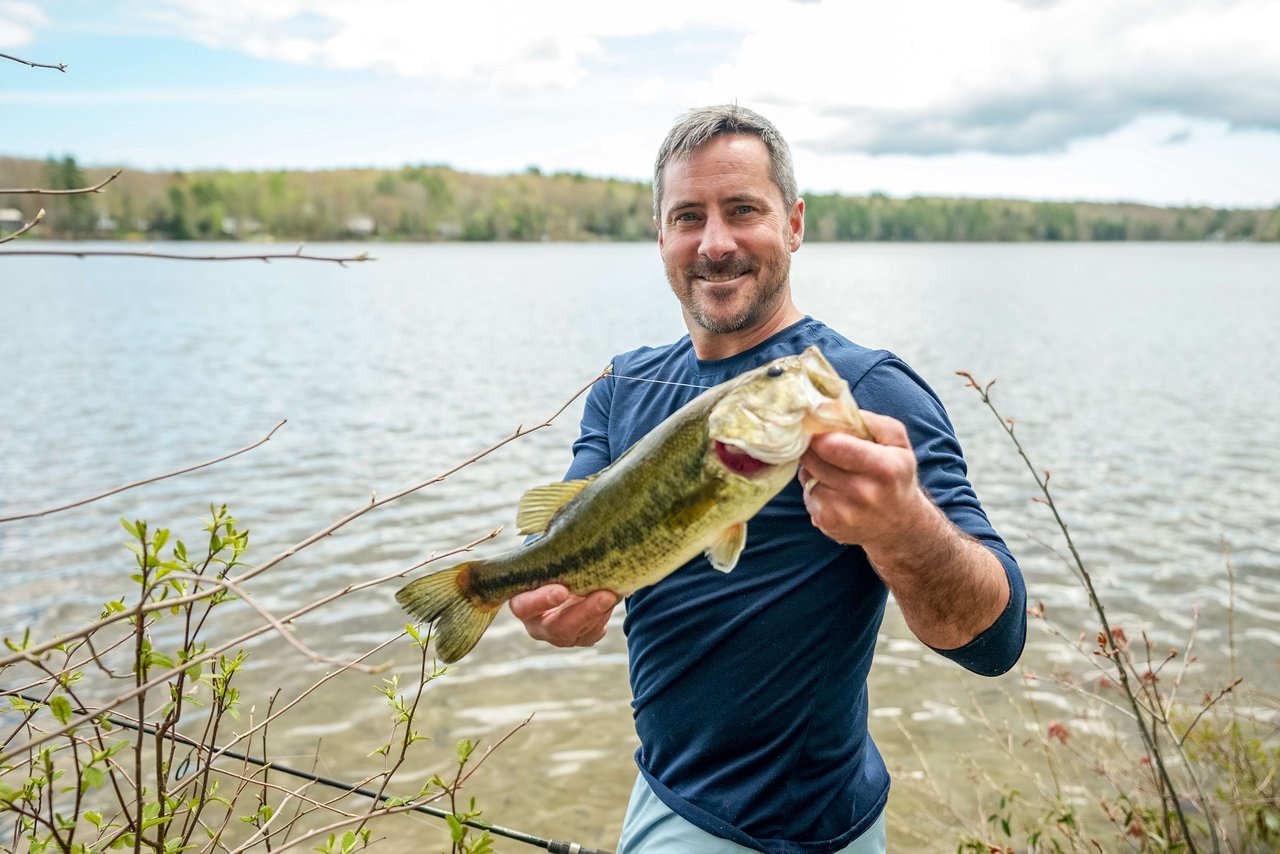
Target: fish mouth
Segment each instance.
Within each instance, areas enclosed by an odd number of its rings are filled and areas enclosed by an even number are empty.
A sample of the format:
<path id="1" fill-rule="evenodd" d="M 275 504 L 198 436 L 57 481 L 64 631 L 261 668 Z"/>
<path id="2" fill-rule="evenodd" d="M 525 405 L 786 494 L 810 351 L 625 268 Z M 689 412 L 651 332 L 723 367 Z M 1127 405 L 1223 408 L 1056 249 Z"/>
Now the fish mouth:
<path id="1" fill-rule="evenodd" d="M 813 435 L 830 432 L 845 432 L 865 439 L 870 437 L 848 385 L 815 345 L 797 356 L 780 359 L 743 377 L 741 396 L 727 398 L 711 412 L 708 427 L 718 460 L 729 472 L 748 477 L 766 468 L 793 463 L 804 454 Z"/>
<path id="2" fill-rule="evenodd" d="M 774 464 L 758 459 L 743 449 L 719 440 L 714 440 L 714 448 L 717 456 L 725 467 L 736 474 L 748 477 Z"/>
<path id="3" fill-rule="evenodd" d="M 716 440 L 717 452 L 723 462 L 727 454 L 734 458 L 747 458 L 755 467 L 750 473 L 768 467 L 796 461 L 807 449 L 809 436 L 805 431 L 797 429 L 786 431 L 786 435 L 773 436 L 768 444 L 761 440 Z M 737 471 L 731 464 L 725 463 L 732 470 Z M 722 452 L 722 447 L 728 451 Z"/>

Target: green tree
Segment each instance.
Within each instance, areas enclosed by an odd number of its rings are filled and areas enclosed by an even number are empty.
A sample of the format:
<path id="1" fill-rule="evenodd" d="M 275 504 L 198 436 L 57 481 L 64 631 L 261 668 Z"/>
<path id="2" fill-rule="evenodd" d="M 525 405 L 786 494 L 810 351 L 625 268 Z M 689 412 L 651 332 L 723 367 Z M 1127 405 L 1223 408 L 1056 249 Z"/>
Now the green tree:
<path id="1" fill-rule="evenodd" d="M 84 194 L 50 197 L 47 205 L 50 215 L 50 223 L 56 231 L 73 238 L 89 236 L 93 233 L 96 217 L 92 201 Z M 86 186 L 85 176 L 73 156 L 65 156 L 60 160 L 50 158 L 46 165 L 46 179 L 48 187 L 55 190 L 77 189 Z"/>

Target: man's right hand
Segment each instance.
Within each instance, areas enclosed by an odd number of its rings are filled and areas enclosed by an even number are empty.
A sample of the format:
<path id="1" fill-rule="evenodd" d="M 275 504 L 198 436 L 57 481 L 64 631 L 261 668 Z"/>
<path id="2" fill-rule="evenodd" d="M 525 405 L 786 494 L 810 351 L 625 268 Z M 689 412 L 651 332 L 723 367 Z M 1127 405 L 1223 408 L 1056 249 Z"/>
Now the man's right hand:
<path id="1" fill-rule="evenodd" d="M 585 596 L 574 595 L 563 585 L 553 584 L 519 594 L 510 600 L 511 611 L 524 625 L 529 635 L 535 639 L 547 642 L 559 647 L 589 646 L 598 642 L 606 633 L 608 620 L 619 599 L 618 595 L 608 590 L 597 590 Z"/>

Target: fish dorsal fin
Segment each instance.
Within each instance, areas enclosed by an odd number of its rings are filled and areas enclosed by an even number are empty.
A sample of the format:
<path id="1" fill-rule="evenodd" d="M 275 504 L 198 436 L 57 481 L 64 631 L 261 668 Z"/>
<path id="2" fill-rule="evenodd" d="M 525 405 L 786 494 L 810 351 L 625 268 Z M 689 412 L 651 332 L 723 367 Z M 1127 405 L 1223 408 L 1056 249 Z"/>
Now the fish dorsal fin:
<path id="1" fill-rule="evenodd" d="M 713 567 L 722 572 L 728 573 L 734 568 L 745 545 L 747 526 L 743 521 L 726 529 L 705 549 L 705 554 Z"/>
<path id="2" fill-rule="evenodd" d="M 556 513 L 586 486 L 596 478 L 594 476 L 586 479 L 559 482 L 532 488 L 521 497 L 517 513 L 518 533 L 523 534 L 533 534 L 545 532 Z"/>

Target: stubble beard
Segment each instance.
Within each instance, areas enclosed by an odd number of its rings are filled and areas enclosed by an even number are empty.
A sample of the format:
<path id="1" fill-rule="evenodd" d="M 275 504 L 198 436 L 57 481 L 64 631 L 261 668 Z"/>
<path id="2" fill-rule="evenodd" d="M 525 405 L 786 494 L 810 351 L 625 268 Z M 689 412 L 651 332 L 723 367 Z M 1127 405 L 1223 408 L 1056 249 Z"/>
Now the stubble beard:
<path id="1" fill-rule="evenodd" d="M 760 323 L 776 309 L 789 281 L 790 255 L 785 253 L 778 258 L 754 265 L 747 259 L 735 257 L 716 262 L 704 262 L 685 269 L 677 269 L 668 264 L 666 271 L 670 286 L 688 315 L 699 327 L 713 334 L 730 334 L 752 328 Z M 714 313 L 718 302 L 708 297 L 702 297 L 695 293 L 694 280 L 703 276 L 745 272 L 753 270 L 755 281 L 747 304 L 734 314 L 725 316 Z"/>

